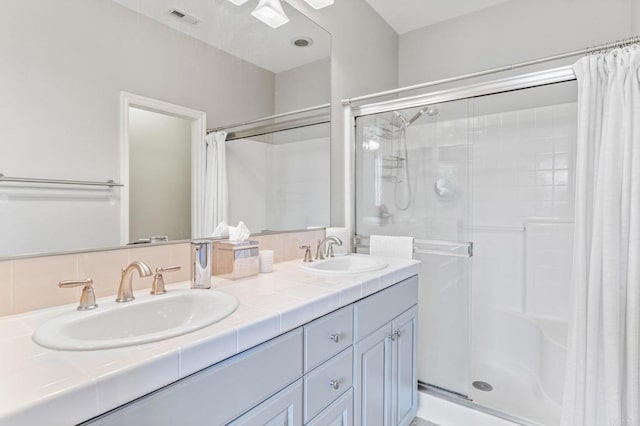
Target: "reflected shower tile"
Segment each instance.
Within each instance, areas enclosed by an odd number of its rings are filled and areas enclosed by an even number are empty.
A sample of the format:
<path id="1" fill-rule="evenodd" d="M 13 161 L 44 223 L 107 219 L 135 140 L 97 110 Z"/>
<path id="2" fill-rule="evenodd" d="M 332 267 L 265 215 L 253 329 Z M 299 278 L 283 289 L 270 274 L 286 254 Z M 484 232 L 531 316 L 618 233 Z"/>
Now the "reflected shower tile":
<path id="1" fill-rule="evenodd" d="M 535 159 L 535 168 L 539 170 L 550 170 L 554 168 L 554 158 L 553 154 L 543 153 L 545 154 L 536 154 Z"/>
<path id="2" fill-rule="evenodd" d="M 568 170 L 556 170 L 554 173 L 554 184 L 557 185 L 568 185 L 569 179 L 569 174 Z"/>
<path id="3" fill-rule="evenodd" d="M 535 184 L 538 185 L 552 185 L 553 183 L 553 171 L 537 171 L 534 173 L 535 177 Z"/>
<path id="4" fill-rule="evenodd" d="M 568 185 L 556 185 L 554 188 L 554 195 L 553 197 L 554 201 L 569 201 L 570 194 L 569 187 Z"/>
<path id="5" fill-rule="evenodd" d="M 518 111 L 518 125 L 521 129 L 525 129 L 534 128 L 536 120 L 536 115 L 533 109 L 524 110 Z"/>
<path id="6" fill-rule="evenodd" d="M 513 129 L 518 127 L 518 115 L 517 111 L 506 111 L 501 114 L 501 127 L 505 129 Z"/>
<path id="7" fill-rule="evenodd" d="M 557 169 L 568 169 L 569 167 L 569 155 L 565 152 L 556 152 L 554 155 L 554 168 Z"/>
<path id="8" fill-rule="evenodd" d="M 550 201 L 549 202 L 545 201 L 544 202 L 540 202 L 536 203 L 535 208 L 535 216 L 542 217 L 553 217 L 554 215 L 554 203 Z"/>
<path id="9" fill-rule="evenodd" d="M 554 198 L 554 187 L 552 186 L 536 186 L 535 189 L 535 200 L 539 202 L 540 201 L 552 201 Z"/>

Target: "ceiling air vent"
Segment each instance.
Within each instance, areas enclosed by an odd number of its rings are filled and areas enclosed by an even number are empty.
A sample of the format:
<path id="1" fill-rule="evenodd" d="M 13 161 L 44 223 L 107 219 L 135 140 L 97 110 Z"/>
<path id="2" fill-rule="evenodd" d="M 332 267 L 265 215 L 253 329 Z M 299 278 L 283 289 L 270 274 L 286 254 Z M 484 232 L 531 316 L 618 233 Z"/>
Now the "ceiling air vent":
<path id="1" fill-rule="evenodd" d="M 173 17 L 181 21 L 189 24 L 194 25 L 198 24 L 200 21 L 199 19 L 193 16 L 188 14 L 183 11 L 176 8 L 175 8 L 168 10 L 168 14 Z"/>

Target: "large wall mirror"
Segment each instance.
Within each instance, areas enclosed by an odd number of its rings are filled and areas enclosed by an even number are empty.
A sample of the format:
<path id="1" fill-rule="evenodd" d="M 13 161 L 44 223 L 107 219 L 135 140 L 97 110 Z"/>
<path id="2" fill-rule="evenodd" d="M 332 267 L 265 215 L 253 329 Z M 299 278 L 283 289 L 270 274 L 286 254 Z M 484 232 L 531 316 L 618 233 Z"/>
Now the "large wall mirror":
<path id="1" fill-rule="evenodd" d="M 281 3 L 290 22 L 274 29 L 250 15 L 259 1 L 250 0 L 240 7 L 226 0 L 6 0 L 0 18 L 0 258 L 35 254 L 116 247 L 160 236 L 173 240 L 207 237 L 205 211 L 210 202 L 205 191 L 209 155 L 221 136 L 227 174 L 224 190 L 228 193 L 225 218 L 231 224 L 243 219 L 253 232 L 289 230 L 329 224 L 329 139 L 328 108 L 313 108 L 330 102 L 330 35 L 286 2 Z"/>

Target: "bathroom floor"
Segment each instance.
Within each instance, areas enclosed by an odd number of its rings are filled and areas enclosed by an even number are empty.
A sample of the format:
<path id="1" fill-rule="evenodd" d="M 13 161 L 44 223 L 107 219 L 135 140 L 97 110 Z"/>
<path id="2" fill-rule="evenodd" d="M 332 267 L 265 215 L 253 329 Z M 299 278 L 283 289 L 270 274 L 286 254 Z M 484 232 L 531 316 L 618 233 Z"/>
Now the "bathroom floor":
<path id="1" fill-rule="evenodd" d="M 416 417 L 412 422 L 410 426 L 440 426 L 431 422 L 430 422 L 418 417 Z"/>

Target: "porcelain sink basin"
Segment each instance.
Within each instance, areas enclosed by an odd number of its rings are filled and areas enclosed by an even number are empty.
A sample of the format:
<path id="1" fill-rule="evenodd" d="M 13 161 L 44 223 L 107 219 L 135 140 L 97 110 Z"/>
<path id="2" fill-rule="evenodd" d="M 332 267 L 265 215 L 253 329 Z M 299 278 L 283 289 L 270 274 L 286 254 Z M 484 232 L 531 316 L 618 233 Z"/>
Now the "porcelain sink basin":
<path id="1" fill-rule="evenodd" d="M 33 336 L 34 341 L 44 347 L 61 350 L 96 350 L 130 346 L 157 341 L 188 333 L 220 321 L 235 311 L 238 306 L 238 301 L 234 296 L 214 290 L 182 290 L 169 292 L 163 295 L 155 296 L 146 295 L 137 297 L 135 301 L 124 303 L 108 302 L 91 311 L 75 311 L 66 313 L 54 318 L 37 328 Z"/>
<path id="2" fill-rule="evenodd" d="M 332 258 L 327 260 L 321 260 L 302 264 L 301 268 L 307 271 L 323 275 L 341 275 L 356 274 L 377 271 L 385 268 L 389 265 L 382 260 L 364 255 L 349 255 Z"/>

